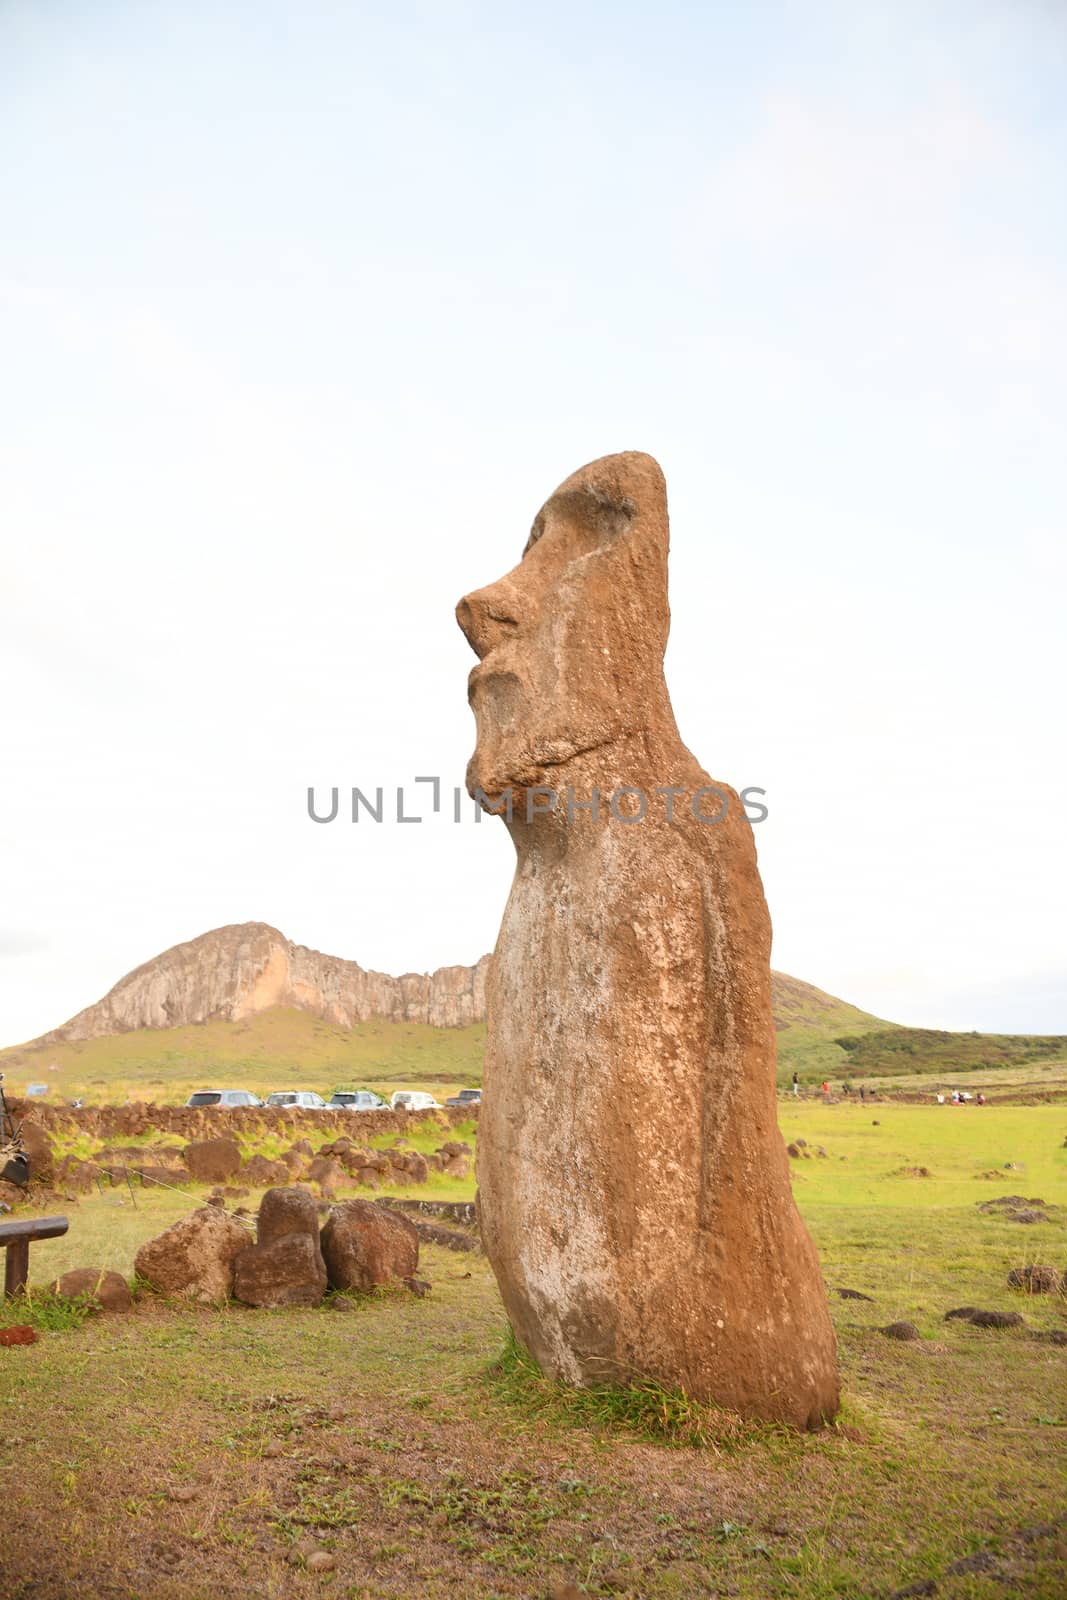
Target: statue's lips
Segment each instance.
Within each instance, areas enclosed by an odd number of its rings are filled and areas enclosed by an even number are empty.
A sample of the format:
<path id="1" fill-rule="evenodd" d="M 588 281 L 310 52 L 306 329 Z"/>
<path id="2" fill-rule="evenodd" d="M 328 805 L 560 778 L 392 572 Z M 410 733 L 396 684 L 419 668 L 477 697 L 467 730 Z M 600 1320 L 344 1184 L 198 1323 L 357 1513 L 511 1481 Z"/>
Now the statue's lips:
<path id="1" fill-rule="evenodd" d="M 468 675 L 468 698 L 472 697 L 476 688 L 483 686 L 491 688 L 495 683 L 506 682 L 513 686 L 517 686 L 519 682 L 518 674 L 503 662 L 486 659 L 476 665 Z"/>

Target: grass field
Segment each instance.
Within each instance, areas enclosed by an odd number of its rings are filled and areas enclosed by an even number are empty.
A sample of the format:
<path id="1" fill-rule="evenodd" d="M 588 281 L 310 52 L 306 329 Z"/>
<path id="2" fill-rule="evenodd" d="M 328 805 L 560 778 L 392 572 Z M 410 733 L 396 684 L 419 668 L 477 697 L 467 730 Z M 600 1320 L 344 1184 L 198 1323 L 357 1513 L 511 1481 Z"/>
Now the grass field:
<path id="1" fill-rule="evenodd" d="M 1 1596 L 42 1600 L 150 1595 L 156 1600 L 329 1595 L 361 1600 L 595 1594 L 674 1600 L 687 1596 L 883 1597 L 924 1582 L 946 1600 L 1060 1599 L 1067 1590 L 1066 1351 L 1037 1336 L 1067 1325 L 1059 1296 L 1022 1297 L 1005 1283 L 1010 1268 L 1036 1260 L 1067 1266 L 1065 1210 L 1034 1227 L 978 1212 L 977 1201 L 1012 1192 L 1067 1206 L 1067 1123 L 1061 1108 L 801 1104 L 782 1104 L 782 1132 L 828 1154 L 792 1163 L 796 1196 L 820 1250 L 838 1336 L 845 1402 L 838 1426 L 814 1437 L 705 1418 L 712 1445 L 698 1450 L 655 1441 L 610 1403 L 576 1415 L 565 1392 L 495 1366 L 507 1332 L 492 1276 L 483 1258 L 425 1247 L 422 1269 L 435 1285 L 428 1299 L 382 1293 L 355 1311 L 188 1311 L 144 1296 L 131 1317 L 98 1319 L 0 1354 Z M 67 1265 L 112 1265 L 128 1272 L 136 1244 L 190 1207 L 190 1198 L 138 1192 L 139 1211 L 112 1190 L 71 1207 L 71 1233 L 30 1253 L 38 1283 Z M 942 1319 L 960 1303 L 1024 1312 L 1024 1330 L 986 1330 Z M 899 1345 L 877 1330 L 900 1318 L 916 1323 L 924 1339 Z M 326 1548 L 336 1565 L 319 1574 L 298 1563 L 308 1548 Z M 874 1303 L 840 1299 L 842 1285 L 870 1295 Z M 899 1175 L 925 1165 L 932 1178 Z"/>

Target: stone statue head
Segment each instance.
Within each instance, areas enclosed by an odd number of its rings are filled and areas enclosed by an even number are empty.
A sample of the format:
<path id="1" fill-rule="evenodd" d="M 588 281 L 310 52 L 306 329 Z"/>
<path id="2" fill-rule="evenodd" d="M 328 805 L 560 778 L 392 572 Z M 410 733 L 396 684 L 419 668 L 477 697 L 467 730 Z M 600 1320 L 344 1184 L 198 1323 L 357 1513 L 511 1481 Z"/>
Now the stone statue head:
<path id="1" fill-rule="evenodd" d="M 582 753 L 608 746 L 670 717 L 662 666 L 669 626 L 667 591 L 668 524 L 664 478 L 653 457 L 628 451 L 596 460 L 568 478 L 537 513 L 521 562 L 498 582 L 467 595 L 457 606 L 457 620 L 480 661 L 469 676 L 469 696 L 477 724 L 477 745 L 466 774 L 470 792 L 480 789 L 488 796 L 553 781 L 549 773 Z"/>

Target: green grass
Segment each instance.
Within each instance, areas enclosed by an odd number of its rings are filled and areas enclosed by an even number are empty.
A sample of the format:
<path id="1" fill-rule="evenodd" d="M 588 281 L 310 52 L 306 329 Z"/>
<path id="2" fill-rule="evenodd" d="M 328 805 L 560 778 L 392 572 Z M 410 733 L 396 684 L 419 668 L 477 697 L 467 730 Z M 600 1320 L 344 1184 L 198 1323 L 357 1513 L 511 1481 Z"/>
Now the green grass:
<path id="1" fill-rule="evenodd" d="M 846 1074 L 858 1080 L 880 1075 L 884 1077 L 915 1072 L 919 1066 L 924 1073 L 954 1074 L 1040 1063 L 1061 1063 L 1067 1061 L 1067 1037 L 944 1032 L 914 1028 L 892 1028 L 839 1038 L 836 1042 L 847 1055 Z"/>
<path id="2" fill-rule="evenodd" d="M 341 1085 L 368 1086 L 387 1097 L 397 1088 L 430 1089 L 439 1099 L 459 1085 L 481 1083 L 485 1024 L 453 1029 L 372 1019 L 347 1030 L 296 1009 L 274 1008 L 239 1022 L 217 1021 L 171 1029 L 141 1030 L 86 1041 L 16 1047 L 0 1052 L 0 1067 L 8 1073 L 8 1090 L 21 1094 L 27 1082 L 47 1082 L 52 1100 L 81 1097 L 91 1104 L 135 1100 L 181 1103 L 197 1088 L 217 1086 L 249 1089 L 264 1096 L 275 1089 L 310 1088 L 328 1095 Z"/>
<path id="3" fill-rule="evenodd" d="M 829 1157 L 790 1163 L 798 1202 L 819 1248 L 838 1340 L 845 1405 L 837 1426 L 814 1436 L 744 1425 L 652 1387 L 581 1393 L 547 1383 L 512 1343 L 485 1258 L 425 1247 L 419 1272 L 434 1284 L 426 1300 L 398 1292 L 361 1300 L 351 1312 L 181 1309 L 142 1295 L 131 1317 L 95 1316 L 67 1331 L 43 1331 L 37 1345 L 0 1352 L 0 1468 L 5 1486 L 0 1573 L 18 1572 L 21 1593 L 93 1595 L 103 1571 L 113 1595 L 171 1600 L 242 1600 L 250 1593 L 380 1600 L 534 1600 L 569 1582 L 582 1594 L 668 1600 L 717 1594 L 743 1600 L 851 1600 L 934 1579 L 939 1600 L 1060 1600 L 1067 1588 L 1064 1510 L 1065 1351 L 1033 1336 L 1067 1324 L 1062 1299 L 1010 1291 L 1007 1271 L 1031 1259 L 1067 1264 L 1065 1211 L 1032 1228 L 977 1211 L 976 1201 L 1015 1191 L 1067 1207 L 1067 1127 L 1061 1107 L 830 1106 L 804 1102 L 780 1106 L 783 1132 L 824 1146 Z M 31 1279 L 44 1282 L 69 1265 L 129 1268 L 135 1244 L 190 1208 L 183 1198 L 138 1190 L 139 1210 L 91 1197 L 70 1208 L 70 1234 L 31 1246 Z M 943 1320 L 947 1309 L 966 1303 L 1024 1312 L 1026 1328 L 994 1332 Z M 334 1555 L 336 1570 L 322 1577 L 289 1560 L 308 1541 Z M 923 1342 L 897 1345 L 878 1330 L 901 1318 L 919 1326 Z M 932 1179 L 893 1176 L 904 1165 L 928 1165 Z M 871 1295 L 874 1303 L 840 1299 L 840 1285 Z M 977 1551 L 977 1569 L 951 1571 Z"/>

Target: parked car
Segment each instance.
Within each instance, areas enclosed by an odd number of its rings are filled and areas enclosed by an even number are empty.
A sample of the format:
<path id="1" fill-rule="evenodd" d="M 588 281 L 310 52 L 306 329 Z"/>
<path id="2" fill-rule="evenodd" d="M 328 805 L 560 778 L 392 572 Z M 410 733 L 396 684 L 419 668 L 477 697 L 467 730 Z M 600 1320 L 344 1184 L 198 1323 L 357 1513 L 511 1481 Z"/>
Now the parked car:
<path id="1" fill-rule="evenodd" d="M 328 1104 L 328 1109 L 340 1109 L 352 1111 L 370 1111 L 388 1108 L 384 1099 L 372 1091 L 366 1089 L 355 1091 L 338 1091 L 333 1094 Z"/>
<path id="2" fill-rule="evenodd" d="M 240 1090 L 205 1090 L 194 1092 L 186 1103 L 189 1108 L 202 1108 L 217 1107 L 223 1109 L 229 1109 L 241 1107 L 259 1107 L 263 1102 L 252 1092 Z"/>
<path id="3" fill-rule="evenodd" d="M 416 1091 L 397 1091 L 391 1096 L 390 1105 L 392 1109 L 404 1109 L 409 1111 L 431 1109 L 441 1109 L 440 1105 L 432 1095 L 426 1092 Z"/>
<path id="4" fill-rule="evenodd" d="M 446 1098 L 445 1107 L 460 1107 L 481 1105 L 482 1091 L 478 1089 L 461 1089 L 457 1095 Z"/>
<path id="5" fill-rule="evenodd" d="M 297 1110 L 323 1110 L 327 1108 L 326 1103 L 322 1096 L 313 1091 L 276 1091 L 269 1094 L 265 1103 L 267 1107 L 287 1108 Z"/>

